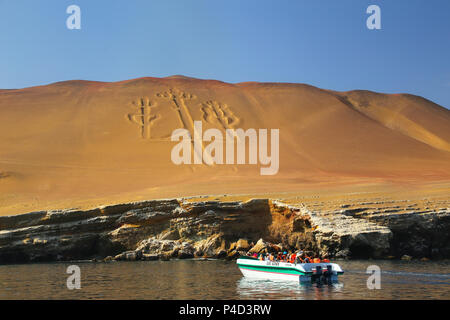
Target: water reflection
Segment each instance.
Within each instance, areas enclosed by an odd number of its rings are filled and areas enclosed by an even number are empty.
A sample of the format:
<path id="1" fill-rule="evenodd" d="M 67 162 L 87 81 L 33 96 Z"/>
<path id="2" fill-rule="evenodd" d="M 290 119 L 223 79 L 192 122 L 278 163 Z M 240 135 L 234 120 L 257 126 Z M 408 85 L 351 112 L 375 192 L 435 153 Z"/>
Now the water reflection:
<path id="1" fill-rule="evenodd" d="M 307 283 L 300 283 L 293 281 L 267 280 L 253 279 L 242 277 L 237 283 L 237 293 L 239 299 L 286 299 L 284 300 L 295 299 L 301 300 L 310 299 L 315 299 L 319 300 L 324 299 L 330 299 L 331 296 L 342 291 L 344 287 L 344 283 L 340 282 L 334 283 L 330 285 L 322 285 Z"/>

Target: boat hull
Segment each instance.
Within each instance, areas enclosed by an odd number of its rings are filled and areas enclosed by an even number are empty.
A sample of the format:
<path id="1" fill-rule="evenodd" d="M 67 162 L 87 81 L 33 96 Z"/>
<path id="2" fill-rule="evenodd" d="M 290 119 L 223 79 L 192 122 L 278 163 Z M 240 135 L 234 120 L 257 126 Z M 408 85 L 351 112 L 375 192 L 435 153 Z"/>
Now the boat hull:
<path id="1" fill-rule="evenodd" d="M 244 267 L 239 268 L 243 275 L 248 278 L 263 279 L 281 280 L 288 281 L 303 281 L 305 282 L 310 281 L 310 277 L 306 276 L 303 276 L 299 274 L 290 274 L 278 272 L 274 272 L 257 270 L 248 269 Z"/>

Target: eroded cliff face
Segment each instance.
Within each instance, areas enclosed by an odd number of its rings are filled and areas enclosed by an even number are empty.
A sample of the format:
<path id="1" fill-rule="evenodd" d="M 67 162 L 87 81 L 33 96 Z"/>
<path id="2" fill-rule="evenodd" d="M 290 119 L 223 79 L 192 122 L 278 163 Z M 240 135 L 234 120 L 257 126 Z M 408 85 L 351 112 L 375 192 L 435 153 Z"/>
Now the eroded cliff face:
<path id="1" fill-rule="evenodd" d="M 43 211 L 14 216 L 0 217 L 0 263 L 20 263 L 46 261 L 62 261 L 86 259 L 127 260 L 142 260 L 201 257 L 234 258 L 247 251 L 260 252 L 301 249 L 322 255 L 339 258 L 382 258 L 390 256 L 399 257 L 406 254 L 416 257 L 450 257 L 450 239 L 446 231 L 450 228 L 450 211 L 404 215 L 389 213 L 370 215 L 355 214 L 362 211 L 346 209 L 331 212 L 312 210 L 303 205 L 290 205 L 266 199 L 255 199 L 244 202 L 221 202 L 217 201 L 191 202 L 179 199 L 148 201 L 106 206 L 88 210 Z"/>

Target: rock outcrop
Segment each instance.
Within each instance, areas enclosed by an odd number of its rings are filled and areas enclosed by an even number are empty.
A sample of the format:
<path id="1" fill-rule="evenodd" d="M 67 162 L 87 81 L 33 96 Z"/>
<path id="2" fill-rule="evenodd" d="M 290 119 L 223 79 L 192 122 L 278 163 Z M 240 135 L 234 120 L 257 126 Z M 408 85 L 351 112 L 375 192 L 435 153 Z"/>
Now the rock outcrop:
<path id="1" fill-rule="evenodd" d="M 304 205 L 290 205 L 266 199 L 255 199 L 244 202 L 226 202 L 212 201 L 190 202 L 185 200 L 171 199 L 138 202 L 100 207 L 90 210 L 43 211 L 14 216 L 0 217 L 0 263 L 20 263 L 44 261 L 60 261 L 92 259 L 108 261 L 117 260 L 125 261 L 204 257 L 225 258 L 232 259 L 248 251 L 257 253 L 301 249 L 317 254 L 345 258 L 381 258 L 393 255 L 399 258 L 406 254 L 416 258 L 450 257 L 449 235 L 444 231 L 450 228 L 450 214 L 448 210 L 405 215 L 397 215 L 391 212 L 361 215 L 359 211 L 344 206 L 338 211 L 311 210 Z"/>

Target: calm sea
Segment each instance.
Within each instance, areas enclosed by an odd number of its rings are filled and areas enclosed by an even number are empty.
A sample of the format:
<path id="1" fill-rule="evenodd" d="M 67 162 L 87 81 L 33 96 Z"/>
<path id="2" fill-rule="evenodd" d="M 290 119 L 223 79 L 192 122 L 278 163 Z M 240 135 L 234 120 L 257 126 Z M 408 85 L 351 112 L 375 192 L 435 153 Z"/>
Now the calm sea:
<path id="1" fill-rule="evenodd" d="M 255 281 L 244 278 L 234 262 L 215 260 L 205 261 L 191 260 L 94 263 L 84 262 L 16 265 L 0 265 L 0 299 L 196 299 L 200 300 L 209 299 L 450 299 L 450 261 L 430 262 L 375 261 L 338 261 L 345 272 L 338 283 L 332 286 L 301 285 L 294 282 Z M 381 290 L 368 290 L 366 283 L 369 276 L 365 271 L 369 265 L 378 265 L 381 269 Z M 81 272 L 81 290 L 69 290 L 65 284 L 70 275 L 66 273 L 67 267 L 74 264 L 79 265 Z"/>

